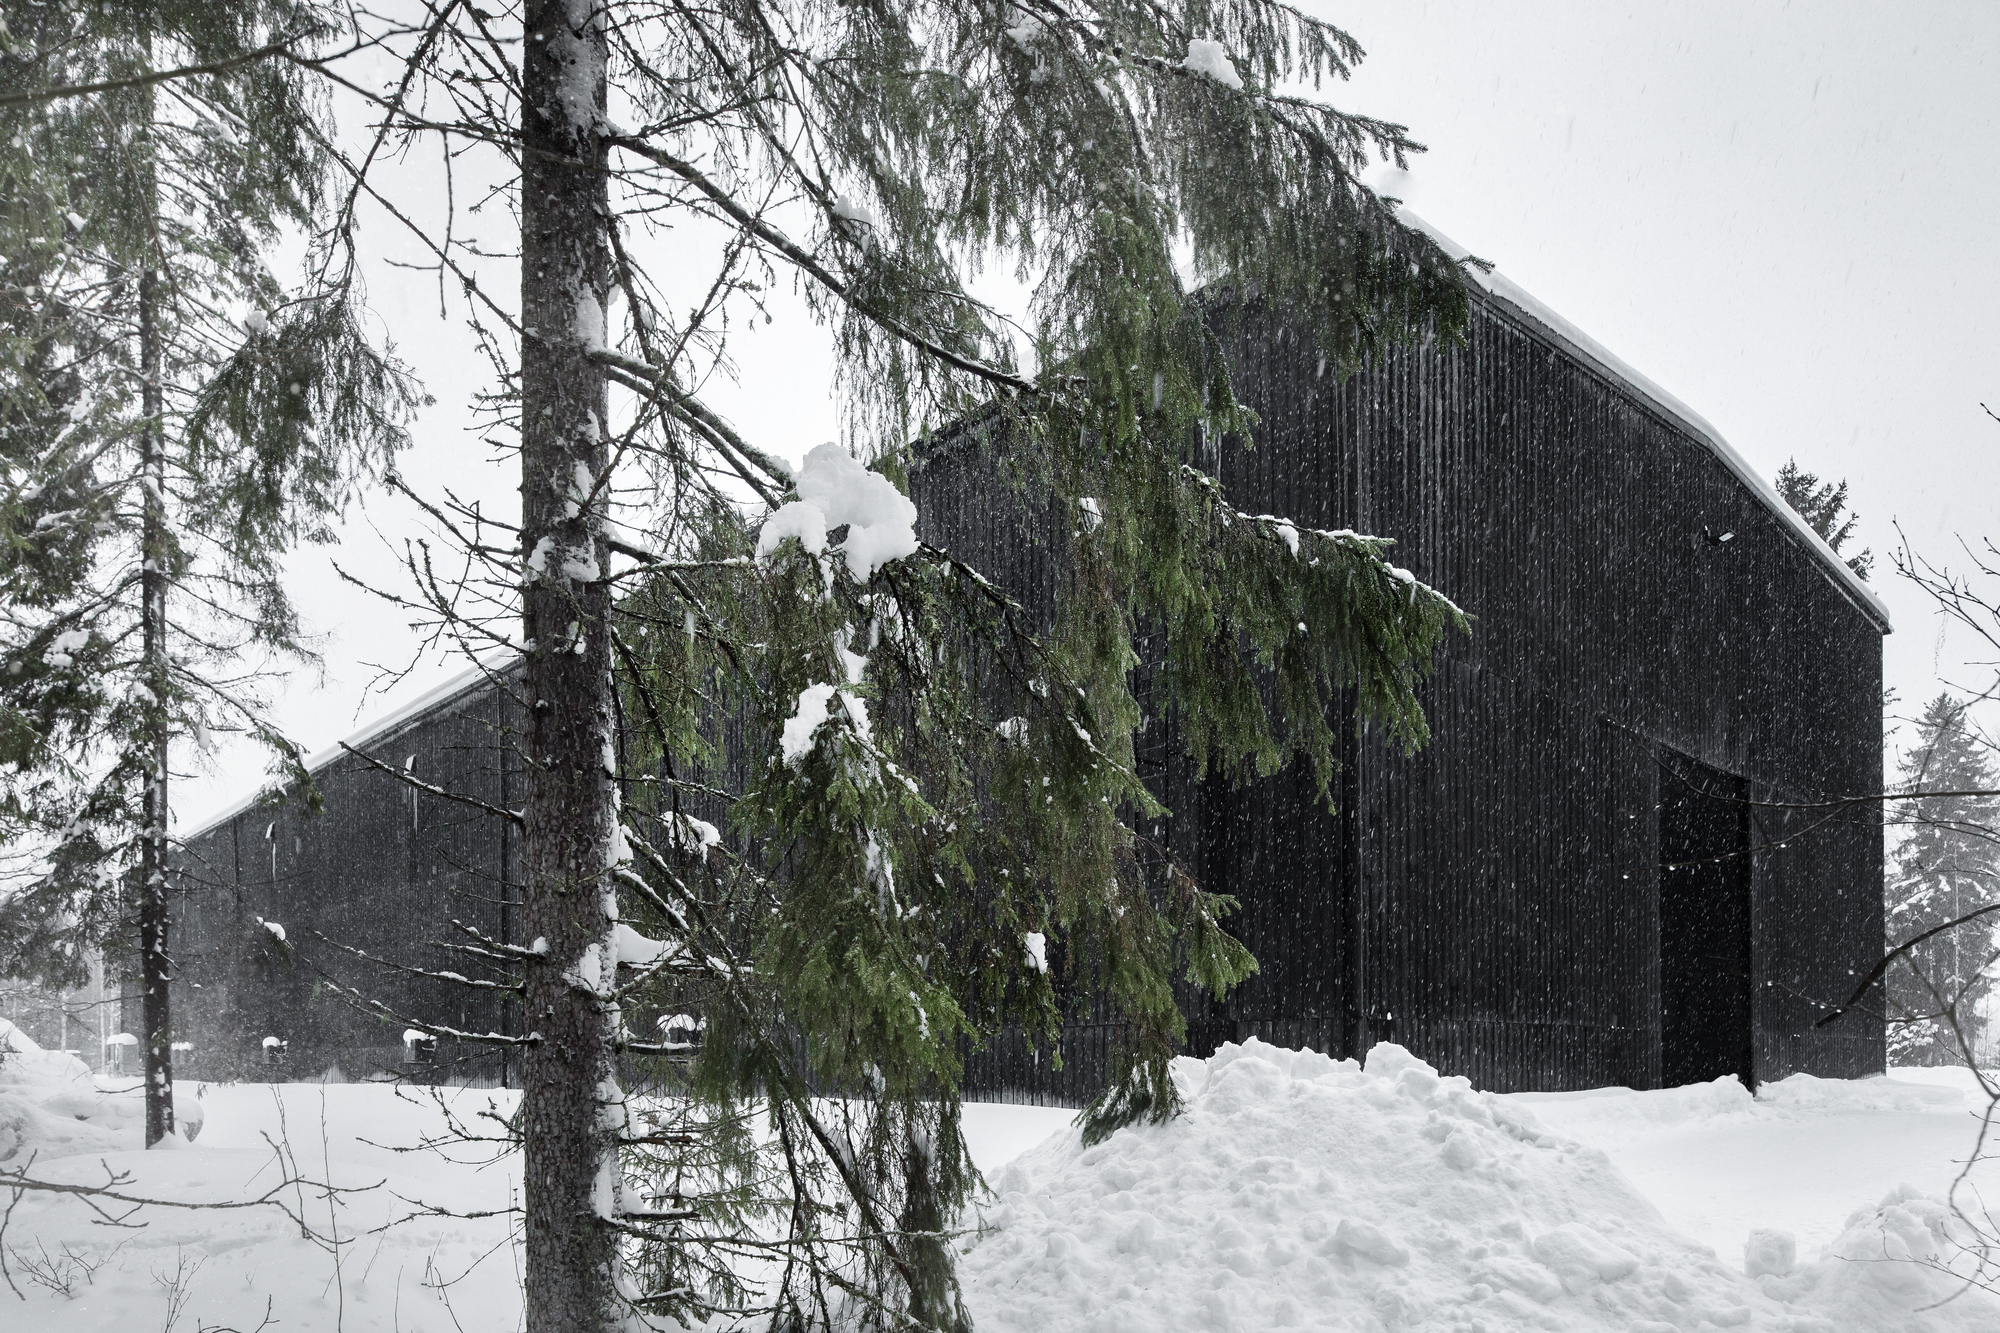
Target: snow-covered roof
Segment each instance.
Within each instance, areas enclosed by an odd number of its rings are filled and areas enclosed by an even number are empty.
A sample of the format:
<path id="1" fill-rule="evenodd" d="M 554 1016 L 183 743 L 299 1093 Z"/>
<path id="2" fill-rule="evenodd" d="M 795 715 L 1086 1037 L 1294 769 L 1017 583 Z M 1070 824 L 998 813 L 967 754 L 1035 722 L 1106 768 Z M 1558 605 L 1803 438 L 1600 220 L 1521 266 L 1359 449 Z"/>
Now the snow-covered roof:
<path id="1" fill-rule="evenodd" d="M 464 696 L 469 698 L 502 671 L 487 663 L 478 663 L 460 672 L 406 704 L 371 722 L 335 745 L 309 755 L 303 762 L 307 771 L 317 773 L 343 756 L 342 744 L 359 749 L 386 739 L 413 722 Z M 264 796 L 267 788 L 261 788 L 208 818 L 200 828 L 182 836 L 183 841 L 198 837 L 229 821 L 257 804 Z"/>
<path id="2" fill-rule="evenodd" d="M 1486 294 L 1513 308 L 1540 326 L 1572 354 L 1625 385 L 1710 448 L 1717 458 L 1787 527 L 1809 553 L 1818 558 L 1830 580 L 1885 634 L 1893 632 L 1889 614 L 1879 597 L 1777 493 L 1772 482 L 1759 473 L 1700 415 L 1616 356 L 1495 268 L 1485 274 L 1470 268 L 1468 272 Z M 1399 217 L 1408 225 L 1425 233 L 1456 258 L 1472 253 L 1406 207 L 1399 210 Z"/>

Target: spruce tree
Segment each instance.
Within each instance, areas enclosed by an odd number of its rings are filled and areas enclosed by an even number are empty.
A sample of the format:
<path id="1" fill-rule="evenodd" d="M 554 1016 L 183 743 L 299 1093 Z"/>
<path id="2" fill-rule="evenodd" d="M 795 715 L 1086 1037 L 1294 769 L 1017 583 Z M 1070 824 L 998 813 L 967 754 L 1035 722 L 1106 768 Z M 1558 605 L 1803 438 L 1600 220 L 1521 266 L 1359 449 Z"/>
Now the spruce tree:
<path id="1" fill-rule="evenodd" d="M 1859 515 L 1845 512 L 1849 486 L 1845 480 L 1822 483 L 1818 476 L 1801 470 L 1794 459 L 1789 459 L 1777 473 L 1776 484 L 1780 497 L 1803 518 L 1837 555 L 1852 534 Z M 1866 580 L 1872 568 L 1872 550 L 1864 549 L 1845 562 L 1860 579 Z"/>
<path id="2" fill-rule="evenodd" d="M 1993 791 L 1997 783 L 1988 741 L 1971 726 L 1965 702 L 1944 691 L 1930 702 L 1918 720 L 1916 742 L 1899 763 L 1905 791 L 1936 794 L 1897 804 L 1891 823 L 1904 829 L 1890 862 L 1885 895 L 1888 945 L 1892 948 L 2000 899 L 2000 802 L 1989 796 L 1957 794 Z M 1996 928 L 1989 917 L 1945 931 L 1915 948 L 1887 974 L 1890 1062 L 1923 1065 L 1964 1063 L 1971 1057 L 1984 1023 L 1978 1008 L 1993 984 L 1985 969 L 1995 960 Z"/>
<path id="3" fill-rule="evenodd" d="M 1235 397 L 1223 337 L 1252 307 L 1278 311 L 1342 373 L 1402 339 L 1459 336 L 1469 312 L 1460 264 L 1359 183 L 1363 168 L 1419 150 L 1402 129 L 1291 90 L 1345 75 L 1362 53 L 1347 34 L 1269 0 L 1136 6 L 735 0 L 702 10 L 621 0 L 527 0 L 519 21 L 451 4 L 380 38 L 406 55 L 405 75 L 376 98 L 392 133 L 444 135 L 464 161 L 485 150 L 519 212 L 519 304 L 497 295 L 493 249 L 389 204 L 457 278 L 497 366 L 495 433 L 514 432 L 523 475 L 519 526 L 444 498 L 432 508 L 482 570 L 477 592 L 513 581 L 519 601 L 474 617 L 466 588 L 422 584 L 451 634 L 525 652 L 524 947 L 485 939 L 467 948 L 522 967 L 527 1055 L 521 1114 L 529 1329 L 613 1329 L 635 1314 L 780 1327 L 964 1328 L 950 1234 L 976 1182 L 957 1125 L 961 1053 L 1013 1023 L 1049 1042 L 1064 1019 L 1057 985 L 1103 996 L 1124 1032 L 1111 1085 L 1084 1118 L 1089 1138 L 1178 1109 L 1167 1066 L 1183 1035 L 1176 981 L 1223 992 L 1255 965 L 1223 925 L 1232 902 L 1135 831 L 1160 805 L 1134 771 L 1134 734 L 1171 716 L 1197 764 L 1225 779 L 1308 763 L 1327 792 L 1342 694 L 1394 745 L 1426 738 L 1415 690 L 1459 611 L 1389 561 L 1387 541 L 1241 512 L 1200 464 L 1202 440 L 1240 449 L 1255 420 Z M 795 474 L 703 398 L 774 283 L 795 284 L 832 334 L 848 402 L 850 444 L 815 447 Z M 920 545 L 906 480 L 937 434 L 966 427 L 988 443 L 994 502 L 1049 514 L 1062 573 L 1053 607 L 1031 607 L 952 554 Z M 983 264 L 1017 271 L 1030 293 L 1022 340 L 966 289 Z M 646 1058 L 665 1097 L 628 1097 L 618 1071 Z M 1157 686 L 1144 706 L 1132 685 L 1143 633 Z"/>
<path id="4" fill-rule="evenodd" d="M 326 94 L 312 70 L 254 52 L 332 31 L 320 7 L 286 0 L 223 6 L 167 1 L 10 10 L 4 72 L 9 91 L 104 85 L 96 92 L 0 105 L 4 254 L 17 299 L 8 312 L 4 437 L 9 478 L 0 505 L 0 600 L 7 602 L 0 728 L 11 764 L 0 799 L 10 844 L 27 851 L 0 906 L 5 971 L 69 979 L 96 945 L 133 957 L 117 927 L 136 925 L 149 1146 L 172 1131 L 168 864 L 172 747 L 228 731 L 256 733 L 300 777 L 293 750 L 263 719 L 254 682 L 265 665 L 306 654 L 295 612 L 280 583 L 279 558 L 301 539 L 321 537 L 358 475 L 398 446 L 412 391 L 398 367 L 361 334 L 352 275 L 338 250 L 319 246 L 313 280 L 287 291 L 263 259 L 285 235 L 316 234 L 328 167 Z M 161 67 L 216 66 L 221 72 L 150 81 Z"/>

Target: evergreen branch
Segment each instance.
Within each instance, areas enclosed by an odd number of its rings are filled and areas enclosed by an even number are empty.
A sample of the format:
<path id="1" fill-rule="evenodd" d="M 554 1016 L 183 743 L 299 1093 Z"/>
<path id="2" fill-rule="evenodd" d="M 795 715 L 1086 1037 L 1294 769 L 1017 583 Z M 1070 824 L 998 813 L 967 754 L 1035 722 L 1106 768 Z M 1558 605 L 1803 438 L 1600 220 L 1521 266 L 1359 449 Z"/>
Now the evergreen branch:
<path id="1" fill-rule="evenodd" d="M 379 770 L 388 774 L 416 790 L 477 809 L 489 814 L 509 820 L 517 827 L 524 827 L 523 814 L 518 811 L 510 811 L 475 798 L 452 792 L 434 784 L 427 783 L 356 748 L 345 741 L 340 741 L 340 748 Z"/>
<path id="2" fill-rule="evenodd" d="M 772 224 L 754 214 L 692 164 L 630 136 L 610 135 L 604 139 L 608 145 L 623 148 L 667 168 L 692 184 L 743 229 L 768 244 L 853 309 L 895 337 L 956 369 L 1035 400 L 1044 397 L 1044 390 L 1016 375 L 945 347 L 856 295 L 850 286 Z"/>
<path id="3" fill-rule="evenodd" d="M 0 106 L 19 106 L 67 99 L 101 92 L 136 89 L 209 74 L 228 73 L 273 58 L 298 59 L 289 48 L 315 33 L 306 31 L 228 58 L 122 78 L 105 80 L 86 84 L 63 85 L 0 95 Z M 340 56 L 360 49 L 358 45 Z"/>
<path id="4" fill-rule="evenodd" d="M 518 945 L 508 944 L 494 939 L 475 927 L 454 918 L 448 923 L 477 941 L 495 956 L 520 961 L 539 960 L 546 961 L 547 955 Z M 464 948 L 467 946 L 443 946 L 447 947 Z"/>
<path id="5" fill-rule="evenodd" d="M 475 989 L 523 992 L 526 988 L 518 983 L 506 983 L 466 977 L 454 972 L 432 970 L 401 963 L 372 954 L 365 950 L 334 940 L 314 928 L 309 932 L 329 946 L 380 967 L 387 969 L 462 985 Z M 444 945 L 448 948 L 465 946 Z M 423 1027 L 420 1023 L 411 1027 Z"/>
<path id="6" fill-rule="evenodd" d="M 687 396 L 671 388 L 666 372 L 608 351 L 600 350 L 590 354 L 591 359 L 606 367 L 608 378 L 649 397 L 705 439 L 769 507 L 775 509 L 780 503 L 771 489 L 753 474 L 748 465 L 753 460 L 785 489 L 790 489 L 791 477 L 781 466 L 737 436 L 735 432 Z"/>
<path id="7" fill-rule="evenodd" d="M 443 1037 L 466 1044 L 518 1047 L 539 1046 L 543 1039 L 538 1030 L 521 1037 L 497 1033 L 473 1033 L 402 1015 L 381 1002 L 363 995 L 357 990 L 344 986 L 305 955 L 294 953 L 319 975 L 328 989 L 352 1007 L 405 1028 L 422 1030 L 434 1037 Z"/>

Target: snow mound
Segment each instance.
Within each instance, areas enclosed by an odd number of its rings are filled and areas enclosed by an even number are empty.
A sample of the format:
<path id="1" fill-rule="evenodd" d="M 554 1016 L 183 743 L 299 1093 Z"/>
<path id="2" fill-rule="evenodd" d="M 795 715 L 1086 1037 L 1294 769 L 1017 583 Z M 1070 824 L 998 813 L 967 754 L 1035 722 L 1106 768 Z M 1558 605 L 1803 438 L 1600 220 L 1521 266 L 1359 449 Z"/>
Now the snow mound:
<path id="1" fill-rule="evenodd" d="M 1528 1109 L 1553 1131 L 1600 1144 L 1618 1145 L 1637 1136 L 1664 1130 L 1704 1128 L 1835 1114 L 1955 1110 L 1967 1107 L 1967 1096 L 1960 1087 L 1882 1077 L 1851 1080 L 1828 1079 L 1802 1073 L 1761 1085 L 1754 1096 L 1732 1075 L 1706 1083 L 1643 1091 L 1615 1086 L 1574 1092 L 1505 1094 L 1505 1100 Z"/>
<path id="2" fill-rule="evenodd" d="M 1735 1076 L 1724 1076 L 1713 1081 L 1672 1088 L 1639 1091 L 1620 1086 L 1571 1092 L 1506 1094 L 1504 1100 L 1527 1110 L 1556 1132 L 1599 1143 L 1615 1143 L 1634 1135 L 1660 1130 L 1758 1119 L 1759 1103 Z"/>
<path id="3" fill-rule="evenodd" d="M 1954 1244 L 1933 1200 L 1899 1198 L 1855 1217 L 1831 1255 L 1794 1269 L 1780 1237 L 1766 1237 L 1756 1282 L 1673 1230 L 1602 1152 L 1550 1133 L 1521 1101 L 1480 1092 L 1389 1043 L 1376 1046 L 1363 1065 L 1253 1040 L 1174 1067 L 1187 1112 L 1167 1126 L 1132 1126 L 1088 1151 L 1071 1129 L 1004 1167 L 960 1272 L 979 1328 L 1040 1333 L 1307 1328 L 1516 1331 L 1625 1329 L 1655 1333 L 1721 1326 L 1809 1333 L 2000 1327 L 2000 1307 L 1976 1292 L 1941 1310 L 1916 1311 L 1946 1278 L 1917 1264 L 1855 1264 L 1860 1254 L 1941 1255 Z M 1749 1094 L 1708 1085 L 1688 1092 L 1671 1114 L 1722 1113 Z"/>
<path id="4" fill-rule="evenodd" d="M 116 1151 L 139 1145 L 128 1140 L 116 1111 L 99 1105 L 108 1100 L 96 1087 L 87 1065 L 67 1053 L 46 1051 L 6 1019 L 0 1019 L 0 1165 L 22 1166 L 30 1157 L 45 1159 L 81 1153 Z"/>
<path id="5" fill-rule="evenodd" d="M 20 1166 L 32 1156 L 40 1161 L 69 1155 L 111 1152 L 142 1148 L 144 1138 L 144 1101 L 138 1084 L 114 1092 L 99 1087 L 86 1064 L 68 1053 L 45 1050 L 6 1019 L 0 1019 L 0 1165 Z M 189 1099 L 182 1106 L 177 1100 L 178 1123 L 189 1140 L 198 1134 L 204 1120 L 200 1101 Z"/>
<path id="6" fill-rule="evenodd" d="M 1931 1109 L 1958 1109 L 1966 1106 L 1966 1097 L 1959 1088 L 1879 1077 L 1851 1080 L 1823 1079 L 1803 1072 L 1759 1087 L 1755 1100 L 1782 1109 L 1822 1113 L 1907 1112 Z"/>

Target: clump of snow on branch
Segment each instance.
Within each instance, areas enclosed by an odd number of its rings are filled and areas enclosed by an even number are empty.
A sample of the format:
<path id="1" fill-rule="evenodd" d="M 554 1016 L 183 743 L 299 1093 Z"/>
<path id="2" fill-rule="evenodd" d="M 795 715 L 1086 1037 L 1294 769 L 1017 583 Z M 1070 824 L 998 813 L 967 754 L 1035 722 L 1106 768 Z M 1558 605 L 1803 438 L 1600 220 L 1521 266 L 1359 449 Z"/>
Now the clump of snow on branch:
<path id="1" fill-rule="evenodd" d="M 768 560 L 787 538 L 797 539 L 810 555 L 819 556 L 826 551 L 827 532 L 845 525 L 849 533 L 838 549 L 855 581 L 866 583 L 883 564 L 915 554 L 919 547 L 914 531 L 916 506 L 883 475 L 869 470 L 838 444 L 828 442 L 809 451 L 794 481 L 800 498 L 782 506 L 764 521 L 755 551 L 760 561 Z"/>
<path id="2" fill-rule="evenodd" d="M 846 194 L 836 194 L 832 207 L 835 216 L 851 226 L 873 229 L 880 226 L 879 217 L 865 204 Z"/>
<path id="3" fill-rule="evenodd" d="M 1046 974 L 1048 970 L 1046 951 L 1046 936 L 1041 932 L 1027 932 L 1023 939 L 1027 964 L 1036 972 Z"/>
<path id="4" fill-rule="evenodd" d="M 872 741 L 872 728 L 864 701 L 850 691 L 828 683 L 819 683 L 807 687 L 800 692 L 793 714 L 784 722 L 780 740 L 781 752 L 786 763 L 793 766 L 800 764 L 816 745 L 819 731 L 832 715 L 832 704 L 836 695 L 857 736 L 865 743 Z"/>
<path id="5" fill-rule="evenodd" d="M 721 834 L 714 824 L 688 815 L 676 813 L 671 816 L 669 825 L 671 842 L 677 849 L 705 860 L 708 850 L 721 844 Z"/>
<path id="6" fill-rule="evenodd" d="M 1005 36 L 1023 51 L 1030 51 L 1034 45 L 1049 36 L 1049 31 L 1042 19 L 1016 6 L 1009 6 L 1010 16 L 1018 21 L 1004 30 Z"/>
<path id="7" fill-rule="evenodd" d="M 89 636 L 86 630 L 70 630 L 57 635 L 44 654 L 44 660 L 49 666 L 62 668 L 73 665 L 75 653 L 81 650 L 88 644 Z"/>
<path id="8" fill-rule="evenodd" d="M 1190 41 L 1188 54 L 1182 63 L 1184 68 L 1203 74 L 1233 89 L 1240 90 L 1243 86 L 1242 80 L 1222 43 L 1214 40 L 1194 39 Z"/>
<path id="9" fill-rule="evenodd" d="M 668 956 L 672 950 L 672 946 L 645 936 L 622 921 L 614 925 L 614 940 L 618 964 L 637 967 L 650 966 Z"/>
<path id="10" fill-rule="evenodd" d="M 766 519 L 760 530 L 755 556 L 761 561 L 767 561 L 787 538 L 797 540 L 807 553 L 816 557 L 824 552 L 826 545 L 826 524 L 824 512 L 818 507 L 802 501 L 793 501 L 782 505 Z"/>
<path id="11" fill-rule="evenodd" d="M 285 927 L 279 923 L 258 917 L 257 919 L 260 925 L 280 942 L 285 942 L 287 938 Z"/>
<path id="12" fill-rule="evenodd" d="M 1281 517 L 1267 514 L 1257 516 L 1259 521 L 1269 524 L 1274 532 L 1285 544 L 1293 556 L 1298 556 L 1300 548 L 1299 529 L 1290 521 Z"/>

